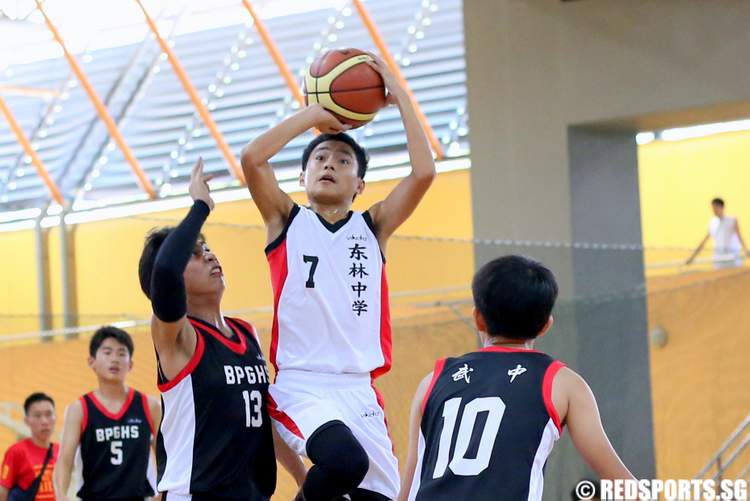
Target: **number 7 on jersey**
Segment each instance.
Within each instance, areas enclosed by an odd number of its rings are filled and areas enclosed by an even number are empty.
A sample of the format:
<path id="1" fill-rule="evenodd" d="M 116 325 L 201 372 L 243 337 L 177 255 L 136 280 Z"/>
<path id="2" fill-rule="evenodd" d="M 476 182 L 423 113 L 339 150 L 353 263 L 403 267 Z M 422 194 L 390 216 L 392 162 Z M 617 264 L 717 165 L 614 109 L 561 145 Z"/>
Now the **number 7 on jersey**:
<path id="1" fill-rule="evenodd" d="M 318 265 L 319 259 L 317 256 L 313 256 L 303 255 L 303 261 L 306 263 L 311 263 L 308 280 L 306 282 L 306 288 L 315 288 L 314 276 L 316 269 Z"/>

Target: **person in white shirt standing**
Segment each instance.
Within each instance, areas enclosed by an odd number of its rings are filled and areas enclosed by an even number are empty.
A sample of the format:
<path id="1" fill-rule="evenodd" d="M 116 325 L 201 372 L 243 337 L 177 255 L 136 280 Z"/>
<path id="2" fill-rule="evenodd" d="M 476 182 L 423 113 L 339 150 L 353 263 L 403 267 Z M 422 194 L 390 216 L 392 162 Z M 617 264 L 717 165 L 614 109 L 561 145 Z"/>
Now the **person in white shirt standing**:
<path id="1" fill-rule="evenodd" d="M 744 256 L 749 255 L 748 250 L 740 231 L 737 217 L 725 215 L 725 201 L 720 198 L 714 198 L 711 203 L 714 215 L 709 224 L 709 231 L 685 264 L 691 265 L 711 237 L 714 241 L 714 268 L 728 268 L 741 266 Z"/>

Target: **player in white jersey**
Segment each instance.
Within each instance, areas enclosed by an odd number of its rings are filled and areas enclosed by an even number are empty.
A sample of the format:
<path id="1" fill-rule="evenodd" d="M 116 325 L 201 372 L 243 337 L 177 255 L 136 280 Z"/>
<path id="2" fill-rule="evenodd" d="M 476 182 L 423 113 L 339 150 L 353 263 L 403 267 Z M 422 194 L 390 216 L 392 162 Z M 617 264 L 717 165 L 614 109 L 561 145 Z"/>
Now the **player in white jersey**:
<path id="1" fill-rule="evenodd" d="M 687 261 L 687 265 L 691 264 L 709 240 L 714 239 L 714 252 L 713 261 L 715 269 L 737 267 L 742 266 L 743 258 L 750 254 L 740 231 L 738 219 L 725 214 L 725 201 L 720 198 L 714 198 L 711 203 L 714 216 L 710 221 L 708 232 L 702 241 Z"/>
<path id="2" fill-rule="evenodd" d="M 436 176 L 431 150 L 409 97 L 380 59 L 369 64 L 383 76 L 390 103 L 398 106 L 404 124 L 412 170 L 387 197 L 362 213 L 350 211 L 354 198 L 363 192 L 367 158 L 365 150 L 343 132 L 349 128 L 317 104 L 307 107 L 260 136 L 242 150 L 242 164 L 251 194 L 267 226 L 267 255 L 271 270 L 275 309 L 270 357 L 278 375 L 270 391 L 276 428 L 291 447 L 314 462 L 297 499 L 311 501 L 338 499 L 347 494 L 351 500 L 394 499 L 399 491 L 398 465 L 388 433 L 382 402 L 371 381 L 390 369 L 390 321 L 384 263 L 387 239 L 413 212 Z M 310 207 L 299 206 L 280 189 L 268 161 L 288 143 L 313 127 L 323 132 L 308 145 L 303 154 L 300 182 L 305 188 Z"/>

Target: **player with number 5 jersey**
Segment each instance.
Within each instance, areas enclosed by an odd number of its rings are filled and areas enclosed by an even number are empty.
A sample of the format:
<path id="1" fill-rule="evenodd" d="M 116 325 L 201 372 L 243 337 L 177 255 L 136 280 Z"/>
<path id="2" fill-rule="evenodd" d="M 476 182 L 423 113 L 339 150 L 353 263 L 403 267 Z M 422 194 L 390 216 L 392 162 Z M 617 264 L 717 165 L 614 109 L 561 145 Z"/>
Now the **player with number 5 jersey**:
<path id="1" fill-rule="evenodd" d="M 551 271 L 538 262 L 519 256 L 506 256 L 490 262 L 480 269 L 474 277 L 475 324 L 485 345 L 479 351 L 437 361 L 433 372 L 423 379 L 412 402 L 409 450 L 399 501 L 451 501 L 469 499 L 476 501 L 515 500 L 542 501 L 545 462 L 566 425 L 577 449 L 594 472 L 602 479 L 633 479 L 632 475 L 617 455 L 604 432 L 594 396 L 585 381 L 562 363 L 533 348 L 534 339 L 545 334 L 554 323 L 551 314 L 559 289 Z"/>
<path id="2" fill-rule="evenodd" d="M 386 198 L 363 212 L 352 211 L 352 203 L 364 191 L 368 158 L 365 150 L 344 132 L 348 127 L 319 105 L 310 105 L 258 137 L 243 149 L 242 166 L 253 199 L 268 229 L 266 252 L 270 267 L 275 311 L 270 358 L 278 373 L 270 390 L 273 422 L 282 437 L 295 451 L 310 458 L 313 463 L 297 499 L 309 501 L 326 501 L 348 495 L 351 500 L 395 499 L 399 490 L 398 465 L 388 433 L 382 401 L 372 384 L 374 379 L 389 370 L 391 362 L 391 335 L 385 260 L 387 241 L 394 231 L 411 215 L 430 186 L 436 172 L 431 151 L 409 96 L 380 59 L 368 54 L 367 63 L 382 76 L 389 93 L 388 102 L 398 105 L 406 134 L 411 171 Z M 300 182 L 305 188 L 309 207 L 298 205 L 280 189 L 269 160 L 287 144 L 313 127 L 322 132 L 303 151 Z"/>
<path id="3" fill-rule="evenodd" d="M 67 500 L 74 458 L 79 447 L 82 466 L 82 484 L 77 492 L 77 497 L 85 501 L 131 500 L 142 499 L 155 493 L 148 476 L 155 424 L 160 418 L 160 407 L 157 400 L 126 386 L 125 380 L 133 365 L 132 358 L 134 350 L 133 340 L 127 332 L 112 326 L 106 326 L 97 330 L 90 340 L 88 363 L 97 376 L 98 388 L 86 394 L 69 406 L 66 412 L 60 453 L 53 477 L 57 500 Z"/>
<path id="4" fill-rule="evenodd" d="M 273 432 L 267 409 L 269 379 L 266 365 L 254 328 L 243 320 L 223 316 L 221 309 L 221 299 L 225 290 L 224 274 L 218 258 L 208 247 L 200 231 L 213 206 L 201 158 L 192 170 L 189 191 L 195 203 L 178 227 L 157 229 L 148 234 L 139 265 L 139 276 L 142 289 L 151 302 L 153 311 L 151 330 L 157 355 L 158 383 L 162 399 L 163 415 L 157 438 L 158 489 L 168 501 L 232 499 L 251 501 L 268 501 L 275 490 L 276 468 Z M 300 483 L 305 473 L 304 464 L 281 442 L 276 452 L 280 460 Z"/>

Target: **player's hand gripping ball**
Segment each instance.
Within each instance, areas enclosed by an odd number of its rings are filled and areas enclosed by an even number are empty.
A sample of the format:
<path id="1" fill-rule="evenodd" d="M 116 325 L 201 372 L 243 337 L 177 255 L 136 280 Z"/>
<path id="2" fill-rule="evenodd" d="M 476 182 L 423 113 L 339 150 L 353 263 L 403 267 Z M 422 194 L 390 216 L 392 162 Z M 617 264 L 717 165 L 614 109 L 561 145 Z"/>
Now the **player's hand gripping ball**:
<path id="1" fill-rule="evenodd" d="M 386 95 L 384 81 L 380 74 L 366 62 L 374 61 L 370 55 L 360 50 L 351 48 L 328 51 L 316 59 L 310 66 L 305 77 L 304 88 L 307 105 L 319 103 L 342 123 L 357 128 L 371 121 L 379 110 L 386 105 Z"/>

